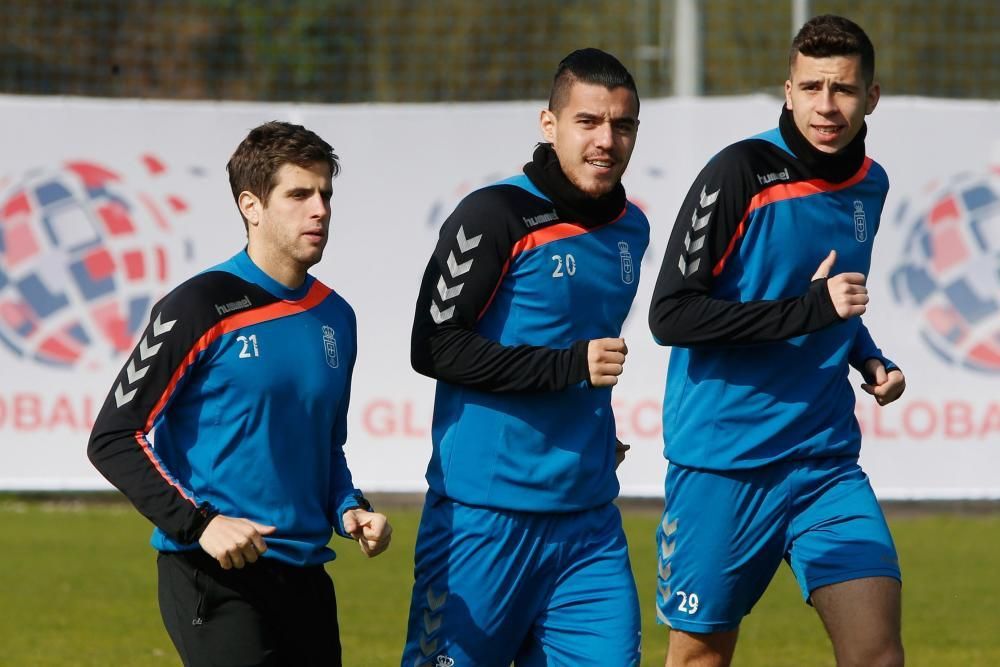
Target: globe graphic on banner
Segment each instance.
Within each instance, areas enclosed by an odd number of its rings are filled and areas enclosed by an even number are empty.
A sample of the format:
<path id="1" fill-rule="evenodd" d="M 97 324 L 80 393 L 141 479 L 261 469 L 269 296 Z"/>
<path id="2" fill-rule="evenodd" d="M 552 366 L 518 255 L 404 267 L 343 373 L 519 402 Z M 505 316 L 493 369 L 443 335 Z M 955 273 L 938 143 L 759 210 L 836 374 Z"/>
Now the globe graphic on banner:
<path id="1" fill-rule="evenodd" d="M 920 336 L 934 352 L 949 363 L 985 373 L 1000 374 L 1000 169 L 995 168 L 980 174 L 962 174 L 944 185 L 932 186 L 923 193 L 903 203 L 895 221 L 906 229 L 902 260 L 892 273 L 893 294 L 899 303 L 913 310 Z"/>
<path id="2" fill-rule="evenodd" d="M 174 272 L 178 239 L 173 229 L 177 216 L 186 213 L 188 206 L 180 197 L 157 193 L 157 180 L 167 169 L 155 156 L 142 156 L 135 174 L 123 175 L 92 161 L 69 162 L 57 168 L 36 170 L 4 182 L 0 188 L 0 356 L 8 350 L 19 357 L 61 368 L 96 368 L 118 361 L 131 350 L 145 324 L 153 301 L 163 294 Z"/>

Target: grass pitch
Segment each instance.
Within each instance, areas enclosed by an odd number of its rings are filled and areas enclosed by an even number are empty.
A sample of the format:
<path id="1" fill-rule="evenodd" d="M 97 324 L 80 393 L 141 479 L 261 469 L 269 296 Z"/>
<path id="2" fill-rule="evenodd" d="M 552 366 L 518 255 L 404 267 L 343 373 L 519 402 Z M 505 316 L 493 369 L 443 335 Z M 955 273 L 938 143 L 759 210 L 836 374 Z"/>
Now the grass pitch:
<path id="1" fill-rule="evenodd" d="M 125 503 L 68 503 L 0 497 L 0 666 L 132 666 L 179 665 L 179 661 L 161 624 L 156 602 L 155 559 L 148 542 L 150 525 Z M 933 509 L 914 514 L 889 512 L 904 574 L 903 625 L 908 664 L 947 667 L 993 667 L 1000 664 L 1000 511 L 989 513 L 945 512 Z M 338 559 L 328 567 L 337 587 L 345 664 L 351 667 L 398 666 L 412 581 L 412 553 L 420 508 L 384 500 L 378 506 L 389 513 L 395 530 L 392 548 L 378 559 L 366 560 L 353 543 L 335 537 Z M 760 603 L 742 626 L 735 664 L 747 667 L 834 666 L 827 638 L 815 612 L 802 602 L 789 568 L 783 567 Z M 653 506 L 627 504 L 624 515 L 643 612 L 643 667 L 663 665 L 667 631 L 654 623 L 655 558 L 654 531 L 660 514 Z"/>

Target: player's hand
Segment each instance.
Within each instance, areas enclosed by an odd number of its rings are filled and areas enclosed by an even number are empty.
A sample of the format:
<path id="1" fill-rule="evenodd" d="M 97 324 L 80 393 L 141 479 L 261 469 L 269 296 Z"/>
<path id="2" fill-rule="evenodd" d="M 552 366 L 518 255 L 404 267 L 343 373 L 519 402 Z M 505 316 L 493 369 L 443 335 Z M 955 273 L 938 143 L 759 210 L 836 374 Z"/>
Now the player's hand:
<path id="1" fill-rule="evenodd" d="M 357 508 L 346 511 L 342 518 L 345 531 L 358 541 L 362 551 L 370 558 L 379 555 L 388 548 L 391 540 L 392 528 L 385 515 Z"/>
<path id="2" fill-rule="evenodd" d="M 615 450 L 616 460 L 616 470 L 626 458 L 626 453 L 630 450 L 631 446 L 622 442 L 616 438 L 616 446 Z"/>
<path id="3" fill-rule="evenodd" d="M 595 387 L 605 387 L 617 384 L 619 375 L 623 373 L 623 366 L 628 350 L 623 338 L 604 338 L 589 341 L 588 350 L 588 365 L 590 376 L 590 384 Z"/>
<path id="4" fill-rule="evenodd" d="M 830 277 L 836 258 L 836 250 L 831 250 L 827 257 L 821 263 L 814 274 L 812 280 L 827 278 L 827 287 L 833 304 L 839 317 L 844 320 L 861 315 L 866 311 L 866 306 L 869 301 L 865 275 L 860 273 L 843 273 Z"/>
<path id="5" fill-rule="evenodd" d="M 204 551 L 217 560 L 221 567 L 226 570 L 233 568 L 241 569 L 248 563 L 253 563 L 268 549 L 263 536 L 272 534 L 277 529 L 273 526 L 264 525 L 247 519 L 218 515 L 211 519 L 199 539 L 199 544 Z"/>
<path id="6" fill-rule="evenodd" d="M 872 380 L 861 385 L 862 390 L 874 397 L 877 403 L 884 406 L 898 399 L 905 390 L 905 377 L 901 370 L 893 369 L 887 372 L 882 362 L 874 357 L 866 361 L 864 365 L 864 375 Z"/>

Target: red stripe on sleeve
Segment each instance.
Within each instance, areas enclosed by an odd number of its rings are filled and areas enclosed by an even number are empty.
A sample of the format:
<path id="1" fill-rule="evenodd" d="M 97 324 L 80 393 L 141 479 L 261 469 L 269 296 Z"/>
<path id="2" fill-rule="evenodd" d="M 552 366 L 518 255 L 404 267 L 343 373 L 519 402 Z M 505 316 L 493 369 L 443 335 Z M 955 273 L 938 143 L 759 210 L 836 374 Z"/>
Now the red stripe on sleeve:
<path id="1" fill-rule="evenodd" d="M 492 303 L 510 266 L 517 256 L 524 252 L 554 241 L 573 237 L 595 231 L 616 222 L 624 217 L 628 209 L 627 204 L 617 217 L 607 223 L 594 227 L 587 227 L 577 222 L 561 222 L 527 234 L 512 246 L 509 257 L 506 261 L 492 293 L 487 302 L 478 315 L 477 320 L 481 318 Z"/>
<path id="2" fill-rule="evenodd" d="M 307 311 L 322 302 L 333 290 L 316 280 L 306 295 L 298 301 L 281 301 L 257 308 L 237 313 L 221 320 L 203 334 L 194 344 L 174 372 L 166 388 L 148 416 L 145 427 L 145 432 L 151 430 L 156 419 L 172 394 L 180 380 L 199 355 L 203 351 L 221 336 L 244 327 L 273 320 Z"/>
<path id="3" fill-rule="evenodd" d="M 178 491 L 181 496 L 197 507 L 195 499 L 184 490 L 166 471 L 161 465 L 159 459 L 153 451 L 143 432 L 137 431 L 134 436 L 141 449 L 161 476 L 165 480 Z"/>
<path id="4" fill-rule="evenodd" d="M 873 163 L 871 158 L 866 157 L 859 171 L 848 180 L 840 183 L 834 183 L 820 179 L 816 179 L 791 183 L 781 183 L 762 190 L 752 198 L 733 236 L 730 240 L 724 253 L 713 269 L 713 276 L 717 277 L 723 270 L 727 260 L 746 231 L 746 221 L 754 211 L 777 202 L 794 199 L 827 192 L 834 192 L 848 188 L 862 181 L 867 175 Z"/>

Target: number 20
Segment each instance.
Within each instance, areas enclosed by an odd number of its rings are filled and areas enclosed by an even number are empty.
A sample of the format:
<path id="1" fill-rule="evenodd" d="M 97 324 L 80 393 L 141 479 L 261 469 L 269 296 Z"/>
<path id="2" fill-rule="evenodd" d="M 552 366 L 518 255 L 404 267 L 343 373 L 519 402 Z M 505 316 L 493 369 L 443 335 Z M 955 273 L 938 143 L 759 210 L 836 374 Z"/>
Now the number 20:
<path id="1" fill-rule="evenodd" d="M 551 259 L 557 263 L 552 273 L 552 277 L 563 277 L 564 275 L 563 268 L 565 264 L 565 275 L 573 276 L 576 272 L 576 262 L 574 256 L 571 254 L 566 254 L 564 257 L 559 255 L 553 255 Z"/>

